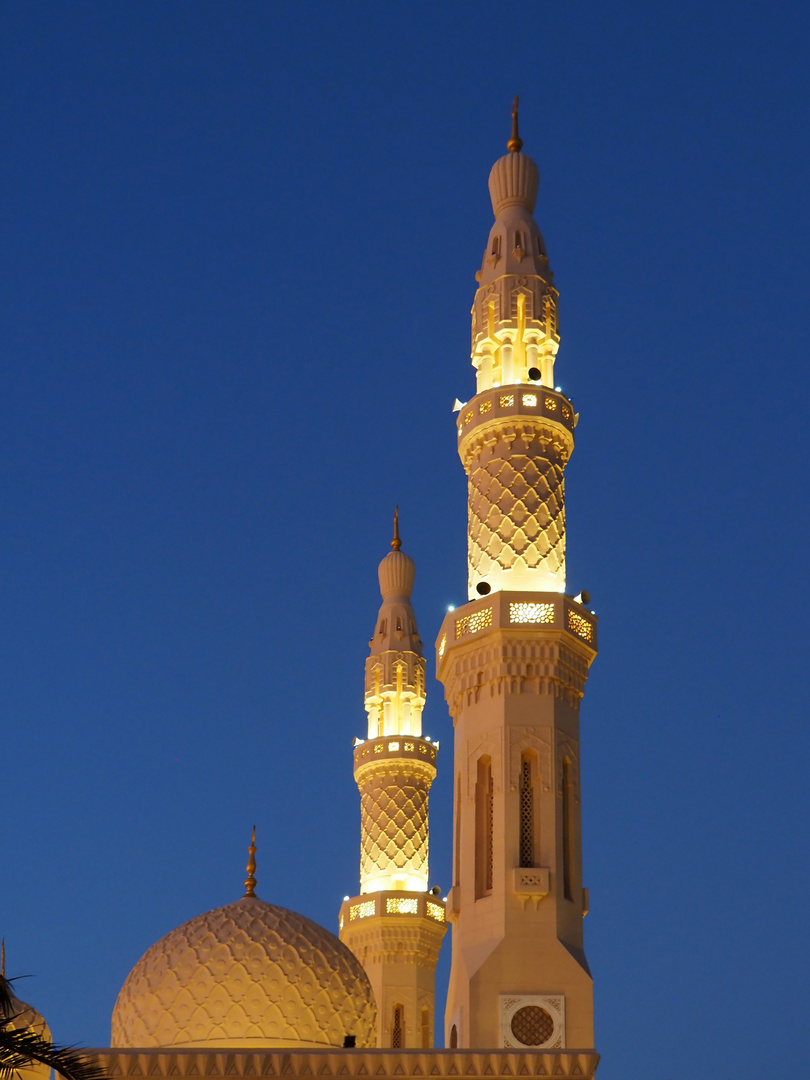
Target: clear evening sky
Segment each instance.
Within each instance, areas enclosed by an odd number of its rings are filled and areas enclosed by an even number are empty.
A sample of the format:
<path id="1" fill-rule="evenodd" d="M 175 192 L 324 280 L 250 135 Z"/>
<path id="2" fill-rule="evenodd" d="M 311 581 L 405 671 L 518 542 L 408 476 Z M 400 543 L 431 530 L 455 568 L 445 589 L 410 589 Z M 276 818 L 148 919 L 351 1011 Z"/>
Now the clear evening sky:
<path id="1" fill-rule="evenodd" d="M 600 649 L 581 710 L 587 950 L 595 978 L 600 1080 L 798 1076 L 806 1065 L 808 843 L 808 249 L 810 16 L 804 2 L 479 3 L 137 2 L 6 0 L 0 7 L 0 349 L 0 694 L 4 823 L 0 915 L 10 974 L 31 974 L 18 992 L 44 1012 L 58 1040 L 105 1045 L 116 992 L 142 951 L 175 925 L 240 896 L 251 824 L 258 825 L 258 894 L 336 929 L 338 906 L 358 883 L 359 798 L 351 776 L 353 736 L 364 732 L 363 665 L 379 599 L 375 574 L 399 503 L 404 549 L 417 561 L 416 611 L 423 640 L 432 645 L 447 605 L 465 601 L 465 483 L 455 449 L 452 401 L 473 394 L 468 315 L 491 218 L 486 179 L 508 136 L 511 98 L 521 94 L 521 133 L 542 174 L 537 214 L 561 295 L 557 379 L 582 415 L 567 477 L 570 592 L 588 588 L 600 620 Z M 443 743 L 431 801 L 432 881 L 449 885 L 452 729 L 439 685 L 430 679 L 425 732 Z"/>

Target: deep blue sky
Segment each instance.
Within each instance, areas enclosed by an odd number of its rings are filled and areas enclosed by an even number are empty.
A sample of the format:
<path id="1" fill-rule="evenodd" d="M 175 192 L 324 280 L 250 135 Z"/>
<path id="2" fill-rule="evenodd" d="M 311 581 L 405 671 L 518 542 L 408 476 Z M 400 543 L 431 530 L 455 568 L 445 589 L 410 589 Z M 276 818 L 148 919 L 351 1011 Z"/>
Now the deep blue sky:
<path id="1" fill-rule="evenodd" d="M 357 889 L 359 808 L 351 773 L 351 739 L 363 730 L 363 662 L 378 603 L 375 566 L 387 550 L 393 504 L 400 503 L 404 547 L 417 561 L 416 609 L 423 638 L 432 643 L 447 605 L 465 599 L 465 485 L 449 406 L 472 393 L 468 315 L 490 219 L 486 175 L 506 144 L 512 95 L 520 93 L 524 145 L 542 169 L 538 215 L 562 297 L 558 380 L 582 413 L 568 479 L 570 589 L 589 588 L 600 617 L 600 647 L 582 710 L 587 950 L 595 976 L 600 1080 L 740 1079 L 806 1068 L 808 844 L 808 306 L 810 15 L 802 2 L 437 3 L 5 1 L 0 8 L 0 347 L 0 700 L 4 833 L 0 912 L 10 972 L 34 975 L 19 990 L 45 1013 L 57 1039 L 104 1045 L 116 992 L 145 947 L 187 918 L 240 896 L 250 825 L 258 824 L 259 894 L 335 928 L 341 896 Z M 425 731 L 444 743 L 432 803 L 432 880 L 449 884 L 452 732 L 438 683 L 431 683 Z"/>

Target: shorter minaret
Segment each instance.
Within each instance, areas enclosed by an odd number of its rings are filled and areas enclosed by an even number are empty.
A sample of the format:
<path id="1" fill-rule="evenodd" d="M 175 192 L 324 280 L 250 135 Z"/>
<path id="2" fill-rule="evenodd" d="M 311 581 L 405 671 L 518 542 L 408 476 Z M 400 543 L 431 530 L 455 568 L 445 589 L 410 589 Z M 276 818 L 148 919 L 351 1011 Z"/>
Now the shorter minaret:
<path id="1" fill-rule="evenodd" d="M 382 600 L 366 664 L 365 705 L 368 716 L 368 738 L 355 740 L 354 776 L 361 794 L 361 840 L 360 895 L 344 901 L 340 913 L 340 939 L 353 951 L 363 965 L 374 989 L 378 1013 L 378 1047 L 427 1048 L 434 1046 L 435 969 L 446 926 L 444 901 L 428 890 L 428 793 L 435 775 L 438 744 L 422 738 L 422 712 L 425 700 L 425 662 L 410 599 L 415 577 L 415 564 L 401 549 L 396 513 L 391 551 L 379 564 L 379 578 Z"/>

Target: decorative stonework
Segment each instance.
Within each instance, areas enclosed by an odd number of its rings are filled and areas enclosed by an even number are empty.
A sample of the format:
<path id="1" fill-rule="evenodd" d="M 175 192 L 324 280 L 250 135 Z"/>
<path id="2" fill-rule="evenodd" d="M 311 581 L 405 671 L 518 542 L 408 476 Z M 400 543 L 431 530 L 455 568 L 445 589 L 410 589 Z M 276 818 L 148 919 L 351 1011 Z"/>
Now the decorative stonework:
<path id="1" fill-rule="evenodd" d="M 488 756 L 492 764 L 492 777 L 493 793 L 498 794 L 501 790 L 501 757 L 502 731 L 492 731 L 481 737 L 470 740 L 466 747 L 467 759 L 467 780 L 466 791 L 468 800 L 474 800 L 478 773 L 478 761 L 483 756 Z"/>
<path id="2" fill-rule="evenodd" d="M 361 853 L 360 874 L 361 886 L 383 877 L 419 878 L 423 888 L 427 887 L 429 841 L 428 832 L 428 797 L 431 784 L 435 776 L 435 767 L 426 762 L 400 757 L 391 757 L 355 771 L 361 796 Z M 403 887 L 414 888 L 407 881 Z"/>
<path id="3" fill-rule="evenodd" d="M 526 1049 L 530 1047 L 557 1049 L 565 1046 L 565 999 L 563 995 L 500 995 L 500 1017 L 501 1043 L 505 1048 Z"/>
<path id="4" fill-rule="evenodd" d="M 120 1047 L 224 1046 L 254 1042 L 268 1046 L 300 1043 L 340 1047 L 345 1036 L 353 1033 L 364 1046 L 376 1044 L 376 1010 L 368 978 L 354 955 L 329 932 L 302 916 L 251 896 L 200 916 L 175 929 L 150 948 L 132 970 L 118 996 L 112 1020 L 112 1046 Z"/>
<path id="5" fill-rule="evenodd" d="M 550 738 L 540 733 L 537 728 L 525 727 L 510 727 L 509 732 L 510 747 L 509 754 L 509 781 L 510 789 L 515 792 L 518 788 L 520 775 L 522 754 L 528 750 L 533 750 L 537 755 L 537 774 L 544 791 L 549 791 L 551 786 L 551 745 Z"/>
<path id="6" fill-rule="evenodd" d="M 565 736 L 558 735 L 557 744 L 557 770 L 558 784 L 557 795 L 561 800 L 563 793 L 562 789 L 563 779 L 563 759 L 567 758 L 571 764 L 571 780 L 574 799 L 578 805 L 580 801 L 580 790 L 579 747 L 577 742 Z"/>
<path id="7" fill-rule="evenodd" d="M 557 1077 L 593 1080 L 599 1059 L 595 1052 L 586 1050 L 501 1051 L 417 1050 L 357 1050 L 268 1052 L 264 1050 L 243 1052 L 178 1050 L 170 1051 L 120 1050 L 100 1049 L 89 1051 L 112 1078 L 135 1077 L 155 1077 L 166 1080 L 170 1077 L 428 1077 L 447 1080 L 451 1077 Z"/>

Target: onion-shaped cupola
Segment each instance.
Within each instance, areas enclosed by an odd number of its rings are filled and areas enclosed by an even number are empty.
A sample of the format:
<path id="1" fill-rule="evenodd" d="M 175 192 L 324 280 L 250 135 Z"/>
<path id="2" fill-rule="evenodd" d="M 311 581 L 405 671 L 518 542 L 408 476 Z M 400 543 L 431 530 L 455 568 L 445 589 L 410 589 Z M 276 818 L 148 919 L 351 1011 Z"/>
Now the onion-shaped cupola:
<path id="1" fill-rule="evenodd" d="M 366 662 L 365 705 L 368 715 L 368 738 L 392 735 L 421 735 L 422 712 L 425 700 L 425 662 L 411 599 L 415 576 L 415 566 L 412 559 L 401 550 L 397 508 L 394 519 L 394 534 L 390 551 L 379 564 L 378 573 L 382 601 L 370 645 L 370 654 Z"/>
<path id="2" fill-rule="evenodd" d="M 557 295 L 542 235 L 533 215 L 539 186 L 539 170 L 534 161 L 522 152 L 522 142 L 518 133 L 518 101 L 516 97 L 512 113 L 512 134 L 507 144 L 508 153 L 495 162 L 489 175 L 489 189 L 495 220 L 490 232 L 480 271 L 476 275 L 479 284 L 472 311 L 472 360 L 477 372 L 477 391 L 530 382 L 553 387 L 553 365 L 559 343 L 557 331 Z"/>

